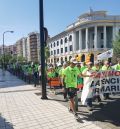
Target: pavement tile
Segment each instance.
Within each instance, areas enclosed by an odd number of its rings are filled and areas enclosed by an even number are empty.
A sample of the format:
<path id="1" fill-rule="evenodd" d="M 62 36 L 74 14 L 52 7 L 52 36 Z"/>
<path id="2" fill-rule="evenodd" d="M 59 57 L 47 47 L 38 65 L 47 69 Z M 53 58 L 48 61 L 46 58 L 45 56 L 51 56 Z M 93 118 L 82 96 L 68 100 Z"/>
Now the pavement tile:
<path id="1" fill-rule="evenodd" d="M 8 129 L 11 128 L 12 128 L 12 123 L 14 129 L 67 129 L 67 128 L 71 129 L 75 129 L 84 128 L 88 126 L 89 125 L 95 129 L 98 128 L 94 123 L 92 126 L 92 122 L 89 122 L 84 120 L 84 123 L 78 123 L 75 119 L 73 115 L 74 114 L 69 113 L 67 108 L 59 103 L 55 101 L 51 100 L 42 100 L 41 101 L 40 96 L 35 95 L 36 90 L 38 93 L 38 90 L 30 85 L 26 85 L 24 82 L 13 76 L 8 73 L 7 72 L 6 82 L 3 84 L 2 82 L 2 86 L 0 83 L 0 87 L 5 86 L 4 88 L 0 88 L 0 98 L 1 102 L 0 105 L 0 109 L 2 116 L 0 115 L 2 118 L 3 116 L 3 122 L 0 118 L 0 122 L 4 124 L 4 119 L 6 119 L 6 124 Z M 1 129 L 4 129 L 4 125 L 3 128 Z M 8 79 L 9 77 L 9 81 Z M 8 84 L 9 82 L 9 86 Z"/>

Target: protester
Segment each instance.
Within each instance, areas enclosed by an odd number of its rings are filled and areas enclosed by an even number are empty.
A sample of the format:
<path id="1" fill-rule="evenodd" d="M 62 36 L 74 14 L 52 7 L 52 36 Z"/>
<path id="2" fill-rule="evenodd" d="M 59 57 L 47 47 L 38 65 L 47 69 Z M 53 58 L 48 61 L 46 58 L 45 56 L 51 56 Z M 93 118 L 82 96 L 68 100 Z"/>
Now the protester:
<path id="1" fill-rule="evenodd" d="M 39 80 L 39 84 L 41 84 L 41 65 L 39 64 L 38 68 Z"/>
<path id="2" fill-rule="evenodd" d="M 100 62 L 96 61 L 95 60 L 94 65 L 92 68 L 93 71 L 99 72 L 101 68 L 99 63 Z M 97 101 L 100 105 L 101 104 L 101 100 L 100 95 L 98 95 L 97 91 L 96 94 L 94 98 L 96 102 Z"/>
<path id="3" fill-rule="evenodd" d="M 69 111 L 72 111 L 75 117 L 77 118 L 78 116 L 76 112 L 75 106 L 74 99 L 77 94 L 77 78 L 79 74 L 78 68 L 77 70 L 75 66 L 76 64 L 77 63 L 74 58 L 72 58 L 71 61 L 70 66 L 66 67 L 64 71 L 64 79 L 66 80 L 65 83 L 66 81 L 66 86 L 68 91 L 68 95 L 70 100 L 69 103 Z"/>
<path id="4" fill-rule="evenodd" d="M 86 78 L 90 78 L 91 76 L 92 71 L 93 73 L 92 66 L 93 66 L 92 62 L 88 62 L 87 64 L 87 68 L 83 70 L 82 75 L 84 78 L 85 79 Z M 91 92 L 90 95 L 87 96 L 86 102 L 88 110 L 90 110 L 91 112 L 92 108 L 92 99 L 93 97 Z M 82 93 L 83 95 L 84 91 L 88 89 L 88 91 L 91 91 L 92 92 L 90 88 L 90 84 L 89 86 L 85 85 L 84 85 Z M 84 79 L 84 81 L 85 81 L 85 80 Z M 82 100 L 81 99 L 81 101 L 82 101 Z"/>
<path id="5" fill-rule="evenodd" d="M 120 59 L 117 59 L 117 63 L 114 67 L 115 70 L 120 71 Z"/>
<path id="6" fill-rule="evenodd" d="M 113 70 L 113 69 L 110 65 L 110 64 L 107 60 L 103 62 L 105 63 L 104 64 L 101 69 L 102 71 Z M 103 95 L 105 100 L 110 98 L 109 95 L 109 93 L 104 93 Z"/>
<path id="7" fill-rule="evenodd" d="M 63 66 L 59 72 L 60 80 L 61 78 L 62 85 L 64 89 L 64 93 L 63 91 L 65 101 L 68 101 L 67 94 L 66 80 L 64 77 L 64 72 L 65 68 L 69 65 L 65 62 L 64 61 Z"/>

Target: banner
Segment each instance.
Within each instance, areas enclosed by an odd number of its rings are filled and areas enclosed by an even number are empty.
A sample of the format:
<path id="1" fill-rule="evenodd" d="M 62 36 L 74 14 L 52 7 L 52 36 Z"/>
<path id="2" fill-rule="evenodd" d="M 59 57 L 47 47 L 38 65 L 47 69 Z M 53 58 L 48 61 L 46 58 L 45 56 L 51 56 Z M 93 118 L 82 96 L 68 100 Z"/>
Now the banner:
<path id="1" fill-rule="evenodd" d="M 109 93 L 113 93 L 120 92 L 120 71 L 102 71 L 100 72 L 95 72 L 91 73 L 91 77 L 85 77 L 84 80 L 84 85 L 81 98 L 82 103 L 84 106 L 87 98 L 91 98 L 95 95 L 98 94 Z"/>
<path id="2" fill-rule="evenodd" d="M 97 60 L 102 60 L 110 58 L 113 56 L 113 49 L 107 51 L 103 53 L 102 53 L 97 56 Z"/>

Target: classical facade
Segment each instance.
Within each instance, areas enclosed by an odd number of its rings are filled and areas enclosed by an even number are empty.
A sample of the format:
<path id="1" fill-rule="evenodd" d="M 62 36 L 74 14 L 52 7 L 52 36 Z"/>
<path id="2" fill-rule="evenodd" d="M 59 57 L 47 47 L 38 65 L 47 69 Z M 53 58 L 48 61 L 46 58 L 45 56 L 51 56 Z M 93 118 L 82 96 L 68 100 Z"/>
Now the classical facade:
<path id="1" fill-rule="evenodd" d="M 115 37 L 120 31 L 120 16 L 111 15 L 107 15 L 107 12 L 105 11 L 91 11 L 89 12 L 84 14 L 78 17 L 77 21 L 68 26 L 65 31 L 51 38 L 47 41 L 50 51 L 50 55 L 49 62 L 52 63 L 67 61 L 68 61 L 73 57 L 75 57 L 78 61 L 82 62 L 86 61 L 86 62 L 90 61 L 95 62 L 93 61 L 97 60 L 97 55 L 103 52 L 112 48 L 112 42 L 115 38 Z"/>

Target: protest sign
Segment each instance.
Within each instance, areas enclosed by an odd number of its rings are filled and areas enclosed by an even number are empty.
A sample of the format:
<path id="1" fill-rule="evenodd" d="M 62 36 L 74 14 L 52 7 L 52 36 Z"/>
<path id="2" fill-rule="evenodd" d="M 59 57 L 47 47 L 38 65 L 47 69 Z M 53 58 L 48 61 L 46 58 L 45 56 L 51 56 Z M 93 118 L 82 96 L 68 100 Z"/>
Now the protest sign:
<path id="1" fill-rule="evenodd" d="M 114 93 L 118 92 L 116 93 L 120 92 L 120 71 L 101 71 L 99 72 L 95 72 L 91 73 L 91 77 L 85 77 L 84 80 L 84 85 L 81 97 L 82 104 L 85 105 L 86 99 L 88 98 L 92 98 L 95 94 L 96 96 L 96 92 L 98 94 L 109 93 Z"/>

